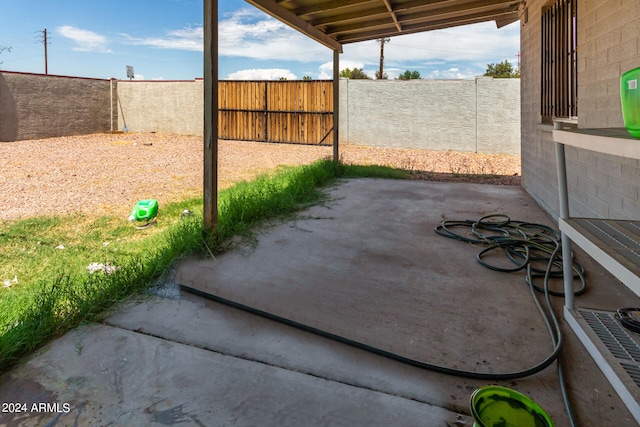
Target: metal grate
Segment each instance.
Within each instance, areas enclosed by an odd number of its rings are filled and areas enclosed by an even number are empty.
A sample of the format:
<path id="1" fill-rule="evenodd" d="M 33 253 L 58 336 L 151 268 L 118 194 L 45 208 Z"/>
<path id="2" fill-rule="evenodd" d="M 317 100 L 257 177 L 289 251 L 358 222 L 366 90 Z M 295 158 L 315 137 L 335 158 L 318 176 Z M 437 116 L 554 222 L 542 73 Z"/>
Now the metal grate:
<path id="1" fill-rule="evenodd" d="M 640 267 L 640 223 L 631 221 L 615 220 L 605 220 L 583 219 L 575 219 L 575 222 L 600 241 L 614 253 L 628 261 L 635 266 Z"/>
<path id="2" fill-rule="evenodd" d="M 615 318 L 613 313 L 605 312 L 599 312 L 580 310 L 579 313 L 607 348 L 629 375 L 638 387 L 640 387 L 640 347 Z"/>

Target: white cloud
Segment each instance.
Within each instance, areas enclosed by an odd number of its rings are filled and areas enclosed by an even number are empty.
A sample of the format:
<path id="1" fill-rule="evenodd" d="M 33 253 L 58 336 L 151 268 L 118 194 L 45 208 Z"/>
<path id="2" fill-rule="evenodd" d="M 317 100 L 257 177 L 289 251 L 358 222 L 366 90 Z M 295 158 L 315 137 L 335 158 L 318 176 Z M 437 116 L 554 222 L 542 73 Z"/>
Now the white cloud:
<path id="1" fill-rule="evenodd" d="M 78 45 L 72 49 L 78 51 L 93 51 L 105 53 L 109 53 L 113 52 L 108 47 L 108 41 L 106 37 L 90 30 L 86 30 L 71 26 L 66 25 L 64 26 L 57 27 L 58 34 L 75 42 Z"/>
<path id="2" fill-rule="evenodd" d="M 255 8 L 243 8 L 223 15 L 219 23 L 219 57 L 226 58 L 227 64 L 238 61 L 237 68 L 243 69 L 229 74 L 228 78 L 247 79 L 259 79 L 284 77 L 295 79 L 295 74 L 308 75 L 321 79 L 331 79 L 333 74 L 332 51 Z M 406 70 L 418 70 L 423 78 L 472 78 L 483 73 L 488 63 L 497 63 L 508 57 L 514 65 L 519 47 L 520 28 L 518 22 L 497 30 L 493 22 L 483 23 L 391 38 L 390 43 L 385 45 L 385 60 L 384 69 L 391 79 Z M 167 31 L 163 34 L 137 38 L 127 34 L 121 34 L 126 43 L 159 48 L 202 52 L 204 40 L 203 26 L 185 26 L 184 28 Z M 340 57 L 340 69 L 361 67 L 372 79 L 379 67 L 380 45 L 374 40 L 344 46 L 344 52 Z M 255 70 L 249 60 L 260 60 L 261 64 Z M 316 72 L 302 71 L 311 69 L 310 64 L 319 64 Z M 291 62 L 308 64 L 299 68 Z"/>
<path id="3" fill-rule="evenodd" d="M 289 80 L 296 80 L 297 76 L 287 69 L 247 69 L 235 72 L 228 75 L 227 79 L 232 80 L 279 80 L 282 76 Z"/>
<path id="4" fill-rule="evenodd" d="M 281 22 L 256 9 L 245 8 L 226 15 L 219 23 L 219 56 L 242 57 L 254 59 L 263 59 L 284 60 L 302 62 L 309 62 L 325 60 L 333 55 L 330 50 L 289 27 Z"/>
<path id="5" fill-rule="evenodd" d="M 331 58 L 331 50 L 313 41 L 279 21 L 256 9 L 250 8 L 244 8 L 225 15 L 219 23 L 219 33 L 218 48 L 220 57 L 240 57 L 252 59 L 279 60 L 287 60 L 301 62 L 309 62 Z M 128 34 L 121 34 L 126 43 L 165 49 L 173 49 L 203 52 L 204 40 L 203 26 L 199 26 L 190 26 L 180 29 L 168 31 L 164 35 L 144 37 L 135 37 Z"/>
<path id="6" fill-rule="evenodd" d="M 426 76 L 422 76 L 423 78 L 434 79 L 472 79 L 478 76 L 480 74 L 475 70 L 470 68 L 466 68 L 462 70 L 456 67 L 452 67 L 445 70 L 435 70 L 430 73 Z"/>
<path id="7" fill-rule="evenodd" d="M 476 62 L 484 63 L 487 59 L 509 57 L 514 58 L 519 50 L 520 31 L 518 22 L 500 29 L 496 29 L 494 22 L 487 22 L 477 24 L 402 36 L 392 37 L 389 43 L 385 45 L 384 55 L 386 64 L 414 63 L 434 60 Z M 343 57 L 353 60 L 358 60 L 372 65 L 379 62 L 380 45 L 375 41 L 368 41 L 345 46 Z"/>
<path id="8" fill-rule="evenodd" d="M 517 63 L 516 55 L 520 48 L 520 28 L 518 22 L 500 29 L 496 28 L 493 22 L 482 23 L 416 34 L 394 37 L 385 45 L 384 56 L 384 70 L 392 79 L 406 70 L 419 70 L 422 78 L 451 79 L 473 78 L 484 73 L 488 63 L 497 63 L 507 58 L 513 64 Z M 379 67 L 380 45 L 374 40 L 353 44 L 345 45 L 340 68 L 346 68 L 341 64 L 352 62 L 362 64 L 365 71 L 372 79 Z M 329 72 L 324 74 L 330 76 Z"/>
<path id="9" fill-rule="evenodd" d="M 483 73 L 488 63 L 496 63 L 510 57 L 513 64 L 517 61 L 515 57 L 519 49 L 519 24 L 515 23 L 498 30 L 493 22 L 478 24 L 392 38 L 389 44 L 385 44 L 385 60 L 384 69 L 391 79 L 408 69 L 420 71 L 422 78 L 473 78 Z M 330 59 L 331 51 L 305 38 L 281 23 L 265 16 L 261 12 L 244 9 L 228 16 L 221 23 L 220 55 L 264 59 L 303 61 L 323 61 L 318 69 L 317 79 L 331 79 L 333 75 L 333 63 Z M 374 40 L 344 46 L 344 52 L 340 57 L 339 70 L 361 68 L 373 79 L 379 67 L 380 45 Z M 308 54 L 298 54 L 308 49 Z"/>
<path id="10" fill-rule="evenodd" d="M 202 26 L 189 26 L 182 29 L 174 30 L 166 32 L 165 35 L 157 37 L 147 37 L 143 38 L 135 37 L 122 33 L 121 35 L 127 43 L 135 45 L 141 45 L 164 49 L 171 49 L 203 52 L 204 35 Z"/>

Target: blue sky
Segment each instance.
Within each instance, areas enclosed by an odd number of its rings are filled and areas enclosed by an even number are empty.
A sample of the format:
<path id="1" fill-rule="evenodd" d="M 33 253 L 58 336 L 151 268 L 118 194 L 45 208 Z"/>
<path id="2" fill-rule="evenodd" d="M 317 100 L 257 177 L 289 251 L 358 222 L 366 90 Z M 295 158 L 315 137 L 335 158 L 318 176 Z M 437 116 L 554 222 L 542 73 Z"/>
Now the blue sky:
<path id="1" fill-rule="evenodd" d="M 132 65 L 138 79 L 189 80 L 202 77 L 202 0 L 26 0 L 20 1 L 0 0 L 0 47 L 10 47 L 11 51 L 0 52 L 0 70 L 44 73 L 43 29 L 48 29 L 48 69 L 50 74 L 103 78 L 126 79 L 126 65 Z M 298 80 L 307 75 L 315 79 L 332 78 L 332 52 L 327 48 L 307 38 L 241 0 L 219 0 L 220 39 L 219 44 L 219 78 L 224 79 L 277 79 L 281 77 Z M 419 71 L 423 78 L 471 78 L 483 74 L 488 63 L 497 63 L 506 59 L 515 65 L 519 48 L 519 26 L 517 22 L 498 30 L 493 22 L 392 38 L 385 48 L 385 71 L 391 79 L 408 69 Z M 372 78 L 379 65 L 379 45 L 374 41 L 345 45 L 339 68 L 363 68 Z"/>

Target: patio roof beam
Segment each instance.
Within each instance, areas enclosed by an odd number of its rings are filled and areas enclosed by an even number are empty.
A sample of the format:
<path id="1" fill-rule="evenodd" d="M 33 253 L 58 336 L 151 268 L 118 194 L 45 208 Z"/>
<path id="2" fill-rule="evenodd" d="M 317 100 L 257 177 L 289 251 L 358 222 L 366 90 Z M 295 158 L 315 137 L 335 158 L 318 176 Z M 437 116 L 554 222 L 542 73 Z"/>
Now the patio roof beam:
<path id="1" fill-rule="evenodd" d="M 505 2 L 504 0 L 478 0 L 467 3 L 463 6 L 457 5 L 446 6 L 418 12 L 402 13 L 400 15 L 402 22 L 443 19 L 448 17 L 465 16 L 481 13 L 500 13 L 518 11 L 518 1 Z"/>
<path id="2" fill-rule="evenodd" d="M 377 3 L 377 1 L 367 0 L 335 0 L 331 1 L 328 1 L 313 5 L 304 7 L 297 8 L 297 16 L 303 16 L 310 15 L 324 12 L 329 11 L 333 11 L 338 10 L 352 6 L 367 3 Z"/>
<path id="3" fill-rule="evenodd" d="M 324 33 L 297 15 L 275 2 L 267 0 L 245 0 L 249 3 L 268 14 L 276 18 L 320 43 L 330 48 L 330 49 L 342 52 L 342 44 L 338 42 L 333 38 L 329 37 Z"/>
<path id="4" fill-rule="evenodd" d="M 341 51 L 344 44 L 377 39 L 493 20 L 500 27 L 519 20 L 518 9 L 521 0 L 328 0 L 324 1 L 298 0 L 245 0 L 251 4 L 333 50 Z"/>
<path id="5" fill-rule="evenodd" d="M 402 34 L 409 34 L 448 28 L 452 27 L 452 21 L 457 25 L 465 25 L 483 22 L 487 21 L 487 14 L 479 14 L 481 15 L 468 16 L 455 19 L 444 19 L 426 23 L 404 25 Z M 369 40 L 384 37 L 390 37 L 399 35 L 396 29 L 388 26 L 388 30 L 381 27 L 371 28 L 367 28 L 361 31 L 354 29 L 350 32 L 338 33 L 331 33 L 341 44 L 346 44 Z M 517 13 L 509 12 L 505 12 L 491 15 L 492 20 L 504 22 L 516 22 L 519 18 Z"/>
<path id="6" fill-rule="evenodd" d="M 323 17 L 319 18 L 310 19 L 309 23 L 317 27 L 327 27 L 339 25 L 347 22 L 347 24 L 361 21 L 362 16 L 361 12 L 351 12 L 353 13 L 348 13 Z M 381 19 L 388 18 L 388 10 L 383 6 L 368 9 L 368 19 Z M 361 27 L 362 23 L 360 23 Z"/>
<path id="7" fill-rule="evenodd" d="M 392 22 L 386 12 L 383 16 L 379 10 L 369 16 L 366 26 L 354 18 L 348 23 L 333 23 L 323 22 L 324 25 L 329 24 L 325 30 L 327 35 L 333 36 L 340 40 L 342 35 L 346 33 L 354 33 L 360 31 L 369 31 L 375 29 L 386 31 L 385 28 L 391 28 L 395 25 L 395 35 L 404 34 L 407 26 L 419 27 L 429 30 L 431 23 L 438 24 L 446 19 L 448 24 L 462 22 L 466 19 L 474 19 L 482 16 L 486 20 L 494 20 L 489 18 L 501 17 L 505 14 L 509 14 L 508 20 L 514 21 L 518 19 L 518 3 L 505 3 L 504 0 L 479 0 L 466 4 L 465 10 L 460 6 L 450 6 L 433 9 L 403 13 L 395 13 L 394 17 L 399 23 Z M 320 21 L 314 21 L 314 25 L 319 25 Z M 350 16 L 344 16 L 344 20 Z"/>
<path id="8" fill-rule="evenodd" d="M 389 1 L 390 0 L 383 0 L 384 3 L 389 13 L 393 20 L 398 31 L 398 32 L 402 32 L 402 28 L 394 11 Z"/>

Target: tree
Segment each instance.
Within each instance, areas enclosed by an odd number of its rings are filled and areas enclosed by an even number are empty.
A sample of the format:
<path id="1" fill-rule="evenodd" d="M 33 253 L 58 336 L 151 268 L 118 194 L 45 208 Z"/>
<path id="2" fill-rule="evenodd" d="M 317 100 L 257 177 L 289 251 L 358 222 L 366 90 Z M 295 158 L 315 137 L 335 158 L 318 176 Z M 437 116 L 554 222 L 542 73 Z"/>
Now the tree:
<path id="1" fill-rule="evenodd" d="M 397 79 L 404 80 L 419 79 L 421 78 L 420 73 L 416 70 L 412 71 L 406 70 L 405 72 L 399 75 Z"/>
<path id="2" fill-rule="evenodd" d="M 306 81 L 310 81 L 313 80 L 311 76 L 306 75 L 304 76 L 303 76 L 302 80 Z"/>
<path id="3" fill-rule="evenodd" d="M 513 66 L 506 60 L 498 64 L 494 64 L 492 63 L 487 65 L 487 70 L 483 76 L 490 76 L 496 78 L 519 78 L 520 76 L 519 72 L 513 69 Z"/>
<path id="4" fill-rule="evenodd" d="M 11 52 L 11 47 L 8 47 L 0 46 L 0 53 L 4 52 L 2 51 Z M 4 62 L 0 62 L 1 65 Z"/>
<path id="5" fill-rule="evenodd" d="M 382 79 L 388 79 L 388 74 L 385 72 L 383 72 Z M 376 79 L 380 79 L 380 75 L 379 77 L 380 72 L 378 71 L 376 71 L 375 74 Z"/>
<path id="6" fill-rule="evenodd" d="M 370 79 L 368 75 L 364 72 L 362 68 L 355 68 L 352 70 L 348 69 L 350 68 L 345 68 L 347 69 L 342 70 L 339 75 L 340 77 L 344 77 L 350 79 Z"/>

